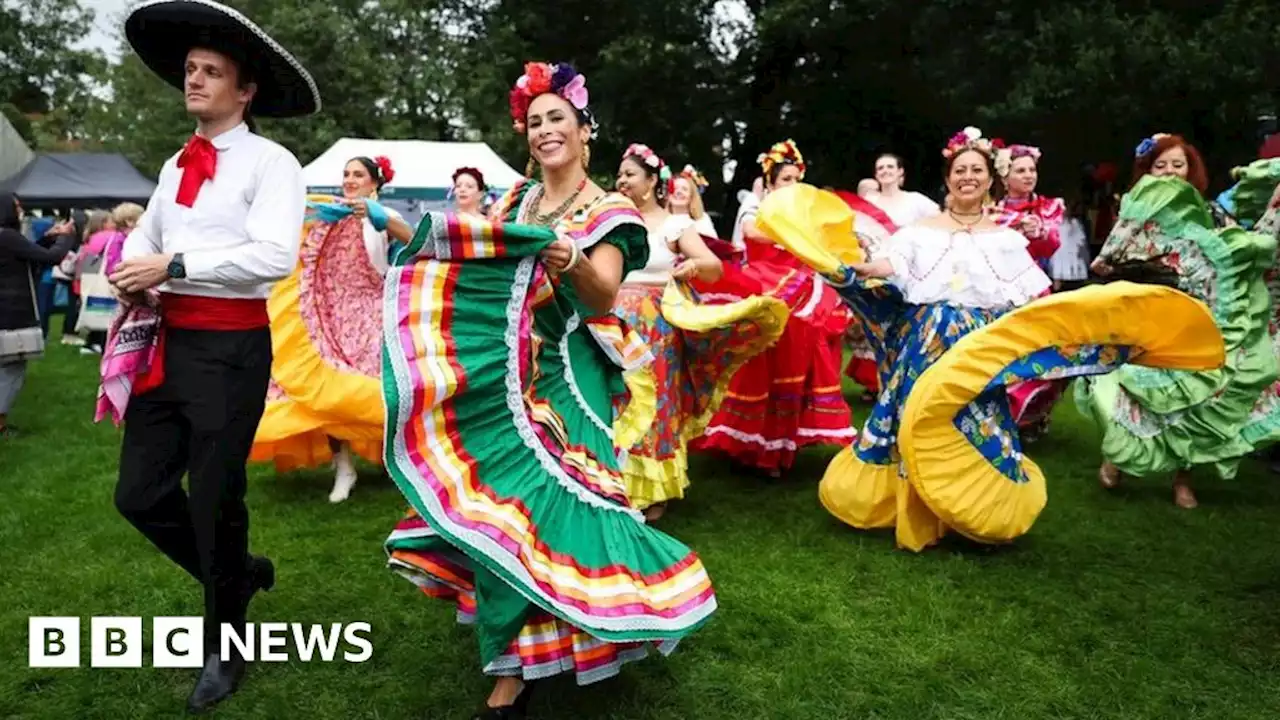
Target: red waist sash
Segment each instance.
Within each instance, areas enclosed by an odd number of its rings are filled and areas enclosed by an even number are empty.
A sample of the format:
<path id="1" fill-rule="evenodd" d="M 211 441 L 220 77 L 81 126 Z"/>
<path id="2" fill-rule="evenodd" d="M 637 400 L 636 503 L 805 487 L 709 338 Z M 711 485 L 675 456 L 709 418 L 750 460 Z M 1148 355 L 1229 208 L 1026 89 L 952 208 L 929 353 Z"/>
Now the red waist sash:
<path id="1" fill-rule="evenodd" d="M 133 394 L 138 395 L 159 387 L 164 382 L 164 363 L 167 329 L 230 331 L 239 330 L 249 330 L 269 327 L 270 320 L 265 299 L 220 298 L 168 293 L 160 293 L 161 325 L 158 335 L 155 355 L 148 369 L 134 383 Z"/>

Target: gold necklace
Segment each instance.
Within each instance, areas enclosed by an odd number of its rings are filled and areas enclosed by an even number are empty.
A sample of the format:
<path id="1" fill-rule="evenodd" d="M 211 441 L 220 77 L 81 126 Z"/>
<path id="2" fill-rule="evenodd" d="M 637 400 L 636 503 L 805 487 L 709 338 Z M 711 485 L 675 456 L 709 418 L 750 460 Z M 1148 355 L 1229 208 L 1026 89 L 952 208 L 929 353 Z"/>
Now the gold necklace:
<path id="1" fill-rule="evenodd" d="M 961 226 L 962 230 L 967 232 L 983 221 L 986 212 L 981 210 L 976 213 L 968 214 L 961 214 L 949 208 L 947 211 L 952 220 Z M 962 217 L 976 217 L 976 220 L 969 222 L 965 222 Z"/>
<path id="2" fill-rule="evenodd" d="M 531 216 L 531 222 L 525 223 L 541 226 L 551 226 L 560 220 L 569 210 L 574 202 L 586 187 L 587 179 L 585 176 L 573 193 L 564 200 L 559 206 L 547 213 L 540 212 L 539 208 L 545 195 L 545 185 L 541 184 L 537 187 L 535 197 L 530 201 L 528 215 Z"/>

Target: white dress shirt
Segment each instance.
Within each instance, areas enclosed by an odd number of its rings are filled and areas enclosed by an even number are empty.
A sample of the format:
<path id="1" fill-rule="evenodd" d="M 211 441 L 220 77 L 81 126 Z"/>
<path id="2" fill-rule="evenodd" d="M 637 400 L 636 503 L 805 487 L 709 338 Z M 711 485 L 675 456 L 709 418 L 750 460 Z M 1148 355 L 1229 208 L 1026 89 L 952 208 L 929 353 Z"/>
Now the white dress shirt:
<path id="1" fill-rule="evenodd" d="M 172 280 L 159 287 L 164 292 L 225 298 L 267 298 L 274 282 L 291 274 L 296 264 L 305 209 L 306 189 L 299 162 L 286 148 L 251 132 L 244 123 L 211 139 L 217 153 L 215 176 L 202 185 L 192 208 L 175 202 L 183 171 L 177 164 L 180 153 L 170 158 L 162 167 L 155 192 L 137 226 L 124 242 L 123 260 L 156 253 L 182 253 L 187 278 Z"/>

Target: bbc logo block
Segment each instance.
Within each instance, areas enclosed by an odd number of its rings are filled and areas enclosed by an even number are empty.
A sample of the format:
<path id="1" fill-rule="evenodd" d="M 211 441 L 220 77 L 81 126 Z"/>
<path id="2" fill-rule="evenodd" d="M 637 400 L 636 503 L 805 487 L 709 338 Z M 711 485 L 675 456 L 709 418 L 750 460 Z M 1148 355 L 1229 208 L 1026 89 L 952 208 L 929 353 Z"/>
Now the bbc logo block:
<path id="1" fill-rule="evenodd" d="M 89 625 L 90 666 L 97 668 L 143 668 L 143 617 L 91 617 Z M 77 617 L 30 617 L 29 622 L 29 666 L 35 668 L 72 668 L 81 666 L 81 619 Z M 152 666 L 168 668 L 199 668 L 203 666 L 204 651 L 203 620 L 199 617 L 154 617 L 152 624 Z"/>
<path id="2" fill-rule="evenodd" d="M 80 666 L 80 619 L 76 617 L 29 617 L 29 666 L 44 668 L 72 668 Z"/>
<path id="3" fill-rule="evenodd" d="M 153 667 L 172 668 L 199 668 L 203 666 L 204 650 L 204 630 L 203 619 L 199 617 L 154 617 L 153 621 L 152 650 L 152 663 Z"/>
<path id="4" fill-rule="evenodd" d="M 92 617 L 91 622 L 91 667 L 142 668 L 142 617 Z"/>
<path id="5" fill-rule="evenodd" d="M 216 653 L 225 661 L 235 655 L 247 661 L 286 662 L 293 656 L 302 661 L 365 663 L 372 657 L 371 627 L 367 622 L 315 624 L 272 622 L 256 624 L 248 623 L 241 631 L 225 624 L 220 627 L 216 647 L 206 648 L 205 621 L 199 617 L 175 617 L 160 616 L 151 619 L 151 666 L 167 668 L 201 668 L 207 653 Z M 87 642 L 82 641 L 82 621 L 76 617 L 30 617 L 29 622 L 29 666 L 33 668 L 81 668 L 81 644 L 89 645 L 91 668 L 143 668 L 144 629 L 142 617 L 92 617 L 88 625 L 89 635 Z"/>

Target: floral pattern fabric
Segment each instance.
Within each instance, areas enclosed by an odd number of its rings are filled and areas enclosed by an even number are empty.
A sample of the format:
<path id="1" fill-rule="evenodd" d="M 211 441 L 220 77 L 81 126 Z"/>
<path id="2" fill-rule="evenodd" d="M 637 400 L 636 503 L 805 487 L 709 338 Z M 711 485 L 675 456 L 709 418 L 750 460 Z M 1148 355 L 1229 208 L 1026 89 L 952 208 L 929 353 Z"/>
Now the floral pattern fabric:
<path id="1" fill-rule="evenodd" d="M 381 371 L 381 313 L 383 278 L 369 260 L 363 241 L 363 222 L 357 218 L 347 218 L 334 225 L 317 224 L 300 249 L 302 268 L 300 292 L 300 311 L 313 342 L 323 358 L 342 370 L 377 377 Z"/>

